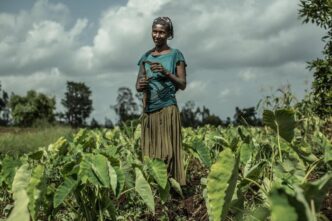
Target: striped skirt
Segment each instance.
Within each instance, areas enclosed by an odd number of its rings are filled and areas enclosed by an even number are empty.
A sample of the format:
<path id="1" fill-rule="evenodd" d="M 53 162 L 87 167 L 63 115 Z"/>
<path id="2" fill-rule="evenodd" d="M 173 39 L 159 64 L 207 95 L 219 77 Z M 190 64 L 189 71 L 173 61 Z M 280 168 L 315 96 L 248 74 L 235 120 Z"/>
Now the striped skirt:
<path id="1" fill-rule="evenodd" d="M 182 140 L 181 125 L 180 114 L 177 105 L 172 105 L 150 113 L 144 113 L 141 119 L 141 142 L 142 152 L 143 156 L 148 156 L 151 158 L 158 158 L 162 160 L 167 164 L 168 168 L 168 175 L 178 181 L 180 185 L 186 185 L 186 179 L 183 162 L 182 153 Z"/>

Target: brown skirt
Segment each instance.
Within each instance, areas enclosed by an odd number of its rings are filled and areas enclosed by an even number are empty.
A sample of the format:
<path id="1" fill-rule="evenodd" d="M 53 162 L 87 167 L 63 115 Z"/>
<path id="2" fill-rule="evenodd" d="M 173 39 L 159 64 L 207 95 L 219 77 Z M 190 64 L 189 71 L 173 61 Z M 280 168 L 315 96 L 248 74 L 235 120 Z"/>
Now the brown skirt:
<path id="1" fill-rule="evenodd" d="M 172 105 L 150 113 L 144 113 L 141 120 L 141 142 L 142 152 L 143 156 L 148 156 L 151 158 L 157 158 L 162 160 L 167 163 L 168 169 L 168 174 L 172 177 L 179 182 L 180 185 L 186 185 L 186 178 L 183 164 L 182 151 L 182 140 L 181 125 L 180 114 L 177 105 Z"/>

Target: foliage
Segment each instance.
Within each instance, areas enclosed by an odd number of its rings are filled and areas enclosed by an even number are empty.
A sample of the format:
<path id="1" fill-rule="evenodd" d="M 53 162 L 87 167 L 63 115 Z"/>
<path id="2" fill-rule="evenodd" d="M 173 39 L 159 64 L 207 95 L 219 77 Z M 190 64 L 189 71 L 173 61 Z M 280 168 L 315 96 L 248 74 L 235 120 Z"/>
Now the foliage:
<path id="1" fill-rule="evenodd" d="M 130 88 L 124 87 L 122 87 L 118 89 L 117 103 L 115 105 L 111 105 L 111 107 L 119 117 L 118 124 L 123 123 L 129 120 L 131 120 L 135 119 L 139 117 L 139 110 L 138 105 L 135 100 L 131 91 Z"/>
<path id="2" fill-rule="evenodd" d="M 67 109 L 66 113 L 65 114 L 66 119 L 69 124 L 74 127 L 77 127 L 85 125 L 86 117 L 87 119 L 90 115 L 93 109 L 92 104 L 91 93 L 92 93 L 89 87 L 87 87 L 84 83 L 80 82 L 75 82 L 67 81 L 67 92 L 65 92 L 65 98 L 61 100 L 62 105 Z"/>
<path id="3" fill-rule="evenodd" d="M 310 62 L 308 68 L 314 71 L 314 80 L 312 84 L 314 99 L 315 108 L 314 109 L 317 114 L 322 117 L 328 117 L 332 115 L 332 4 L 330 0 L 301 0 L 299 14 L 302 19 L 304 23 L 313 23 L 322 28 L 328 31 L 322 38 L 322 40 L 325 44 L 323 52 L 324 58 L 319 58 Z"/>
<path id="4" fill-rule="evenodd" d="M 2 89 L 2 86 L 0 81 L 0 125 L 7 125 L 9 122 L 9 110 L 6 110 L 7 107 L 8 109 L 8 103 L 9 97 L 7 92 Z"/>
<path id="5" fill-rule="evenodd" d="M 256 112 L 255 107 L 252 107 L 240 109 L 241 108 L 237 107 L 235 108 L 234 123 L 235 125 L 256 126 L 261 126 L 262 124 L 261 120 L 256 117 Z"/>
<path id="6" fill-rule="evenodd" d="M 0 154 L 7 154 L 12 156 L 25 154 L 35 150 L 40 147 L 47 145 L 56 141 L 59 137 L 63 136 L 68 138 L 72 136 L 72 133 L 76 131 L 69 127 L 59 126 L 52 126 L 54 127 L 42 128 L 25 128 L 9 127 L 5 127 L 1 128 L 0 137 Z"/>
<path id="7" fill-rule="evenodd" d="M 184 160 L 186 169 L 199 174 L 200 183 L 194 191 L 191 183 L 186 187 L 181 187 L 177 181 L 168 175 L 167 167 L 162 160 L 142 157 L 140 149 L 140 124 L 133 123 L 129 126 L 123 124 L 112 129 L 81 129 L 71 137 L 61 137 L 51 144 L 17 158 L 6 155 L 0 156 L 0 190 L 9 209 L 7 217 L 28 216 L 36 220 L 161 220 L 189 220 L 188 216 L 197 214 L 196 210 L 191 214 L 174 217 L 171 210 L 195 197 L 200 197 L 202 215 L 194 220 L 204 219 L 208 216 L 210 220 L 299 220 L 310 221 L 327 219 L 323 212 L 324 200 L 332 186 L 331 162 L 332 144 L 320 130 L 320 125 L 325 122 L 312 117 L 308 118 L 290 107 L 285 109 L 265 110 L 263 117 L 265 127 L 236 126 L 225 128 L 208 125 L 194 129 L 190 127 L 183 129 Z M 200 164 L 196 171 L 191 168 L 194 162 Z M 187 180 L 191 178 L 192 173 L 187 173 Z M 194 192 L 198 195 L 187 195 Z"/>
<path id="8" fill-rule="evenodd" d="M 95 129 L 96 128 L 100 128 L 100 126 L 98 122 L 95 118 L 92 118 L 91 122 L 90 123 L 90 128 Z"/>
<path id="9" fill-rule="evenodd" d="M 210 125 L 219 126 L 219 125 L 223 126 L 224 124 L 222 120 L 217 116 L 213 114 L 211 114 L 209 109 L 204 106 L 202 107 L 202 111 L 200 107 L 196 107 L 195 103 L 192 101 L 187 101 L 182 109 L 180 113 L 181 117 L 181 122 L 184 127 L 193 127 L 195 128 L 199 126 L 203 126 L 208 124 Z"/>
<path id="10" fill-rule="evenodd" d="M 38 120 L 44 120 L 50 123 L 54 121 L 55 99 L 54 97 L 49 97 L 42 93 L 38 93 L 33 90 L 28 91 L 26 96 L 21 96 L 13 94 L 10 98 L 9 102 L 9 106 L 12 111 L 11 113 L 15 123 L 20 126 L 31 126 Z"/>

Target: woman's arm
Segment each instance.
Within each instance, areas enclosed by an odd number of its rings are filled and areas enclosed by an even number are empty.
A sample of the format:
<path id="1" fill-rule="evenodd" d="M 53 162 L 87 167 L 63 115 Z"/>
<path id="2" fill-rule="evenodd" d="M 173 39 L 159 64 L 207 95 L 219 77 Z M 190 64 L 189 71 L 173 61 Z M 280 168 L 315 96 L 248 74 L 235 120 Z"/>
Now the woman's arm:
<path id="1" fill-rule="evenodd" d="M 137 92 L 141 92 L 145 90 L 148 84 L 148 80 L 145 79 L 145 70 L 143 66 L 143 64 L 141 64 L 140 67 L 139 71 L 137 76 L 136 87 Z"/>
<path id="2" fill-rule="evenodd" d="M 176 69 L 176 75 L 174 75 L 166 70 L 161 64 L 157 62 L 152 64 L 151 66 L 151 70 L 154 72 L 159 72 L 166 76 L 167 77 L 174 83 L 176 87 L 182 89 L 180 90 L 184 90 L 186 87 L 186 72 L 185 63 L 182 61 L 181 61 L 177 64 Z"/>
<path id="3" fill-rule="evenodd" d="M 182 90 L 184 90 L 186 87 L 186 71 L 185 64 L 182 60 L 176 67 L 176 75 L 173 75 L 170 73 L 167 75 L 170 80 L 176 84 L 176 86 Z"/>

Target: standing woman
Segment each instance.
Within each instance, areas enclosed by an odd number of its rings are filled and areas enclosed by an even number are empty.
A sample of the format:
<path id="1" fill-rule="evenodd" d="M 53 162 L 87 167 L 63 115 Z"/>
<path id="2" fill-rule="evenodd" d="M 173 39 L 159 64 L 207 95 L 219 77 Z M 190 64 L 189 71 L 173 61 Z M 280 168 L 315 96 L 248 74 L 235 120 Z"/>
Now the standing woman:
<path id="1" fill-rule="evenodd" d="M 142 154 L 151 158 L 158 158 L 167 163 L 169 176 L 174 178 L 182 185 L 186 185 L 186 178 L 184 170 L 182 155 L 182 140 L 180 115 L 175 94 L 178 89 L 184 90 L 186 87 L 186 63 L 183 55 L 179 50 L 168 46 L 167 41 L 174 37 L 172 21 L 167 17 L 158 17 L 153 21 L 152 28 L 152 37 L 155 47 L 144 54 L 138 62 L 139 67 L 139 71 L 136 83 L 136 87 L 137 91 L 146 93 L 147 97 L 146 103 L 141 121 L 141 140 Z"/>

